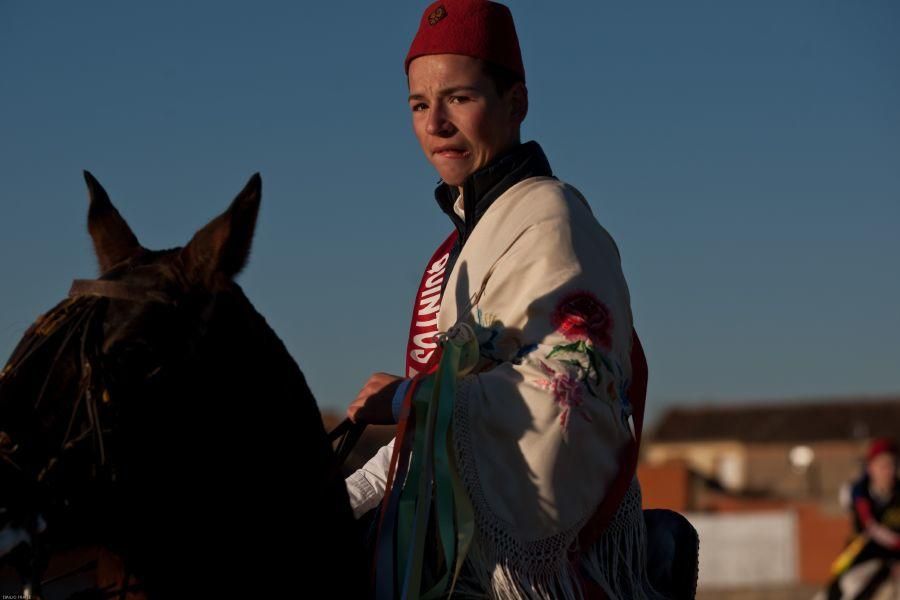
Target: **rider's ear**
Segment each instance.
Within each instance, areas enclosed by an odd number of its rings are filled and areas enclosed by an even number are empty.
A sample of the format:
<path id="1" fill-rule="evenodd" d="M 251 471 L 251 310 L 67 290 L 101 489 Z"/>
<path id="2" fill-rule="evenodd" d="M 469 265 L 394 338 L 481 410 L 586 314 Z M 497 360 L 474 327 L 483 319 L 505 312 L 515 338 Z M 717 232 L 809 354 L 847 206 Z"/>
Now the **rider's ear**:
<path id="1" fill-rule="evenodd" d="M 90 202 L 88 216 L 88 229 L 92 239 L 101 274 L 105 273 L 114 265 L 133 256 L 142 250 L 136 237 L 124 219 L 112 204 L 105 190 L 90 172 L 84 170 L 84 175 L 88 189 Z"/>
<path id="2" fill-rule="evenodd" d="M 516 128 L 520 127 L 526 116 L 528 111 L 528 95 L 527 88 L 524 83 L 520 81 L 515 83 L 511 89 L 507 91 L 510 120 Z"/>
<path id="3" fill-rule="evenodd" d="M 211 285 L 216 276 L 222 276 L 231 279 L 241 271 L 247 262 L 254 232 L 261 198 L 261 178 L 257 172 L 250 179 L 244 188 L 234 199 L 228 209 L 197 232 L 181 252 L 181 256 L 186 274 L 191 281 L 207 286 Z"/>

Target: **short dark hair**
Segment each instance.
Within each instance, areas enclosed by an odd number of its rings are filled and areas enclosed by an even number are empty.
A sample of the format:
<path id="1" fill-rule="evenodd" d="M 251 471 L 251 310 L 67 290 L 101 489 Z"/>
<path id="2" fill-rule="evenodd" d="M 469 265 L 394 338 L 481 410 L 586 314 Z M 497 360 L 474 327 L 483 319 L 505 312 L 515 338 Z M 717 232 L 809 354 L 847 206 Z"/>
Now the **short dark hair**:
<path id="1" fill-rule="evenodd" d="M 493 83 L 499 96 L 502 96 L 518 82 L 524 82 L 524 78 L 516 72 L 488 61 L 482 60 L 483 72 Z"/>

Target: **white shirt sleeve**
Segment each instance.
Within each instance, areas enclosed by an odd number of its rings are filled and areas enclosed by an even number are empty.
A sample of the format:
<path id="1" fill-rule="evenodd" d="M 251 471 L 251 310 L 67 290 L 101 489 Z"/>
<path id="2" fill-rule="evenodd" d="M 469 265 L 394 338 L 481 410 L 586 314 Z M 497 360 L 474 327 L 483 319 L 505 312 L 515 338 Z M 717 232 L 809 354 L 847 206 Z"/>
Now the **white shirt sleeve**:
<path id="1" fill-rule="evenodd" d="M 357 519 L 378 505 L 384 496 L 394 443 L 396 438 L 392 438 L 390 442 L 382 447 L 378 451 L 368 462 L 345 479 L 346 484 L 355 519 Z"/>

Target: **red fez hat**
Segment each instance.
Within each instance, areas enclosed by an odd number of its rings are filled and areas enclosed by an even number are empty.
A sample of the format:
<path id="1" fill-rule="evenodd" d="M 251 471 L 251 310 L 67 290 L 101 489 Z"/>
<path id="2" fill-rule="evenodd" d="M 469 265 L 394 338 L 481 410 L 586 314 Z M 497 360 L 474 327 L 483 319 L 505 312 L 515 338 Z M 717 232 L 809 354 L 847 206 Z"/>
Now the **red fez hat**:
<path id="1" fill-rule="evenodd" d="M 882 453 L 890 453 L 896 455 L 898 454 L 898 448 L 896 444 L 893 440 L 886 438 L 879 438 L 872 442 L 867 453 L 867 462 L 869 462 Z"/>
<path id="2" fill-rule="evenodd" d="M 520 75 L 524 81 L 525 75 L 517 36 L 511 13 L 505 5 L 486 0 L 438 0 L 428 6 L 424 12 L 417 32 L 405 60 L 405 70 L 408 74 L 410 61 L 420 56 L 435 54 L 461 54 L 485 60 Z"/>

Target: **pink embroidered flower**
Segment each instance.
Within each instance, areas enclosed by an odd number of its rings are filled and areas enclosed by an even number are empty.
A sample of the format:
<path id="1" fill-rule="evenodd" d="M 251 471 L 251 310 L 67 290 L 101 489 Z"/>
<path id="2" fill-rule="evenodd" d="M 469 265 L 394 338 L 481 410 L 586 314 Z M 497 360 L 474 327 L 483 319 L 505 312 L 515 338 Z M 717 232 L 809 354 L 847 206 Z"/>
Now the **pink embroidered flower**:
<path id="1" fill-rule="evenodd" d="M 554 402 L 561 406 L 563 410 L 560 416 L 560 425 L 567 430 L 570 410 L 575 409 L 580 409 L 583 401 L 581 381 L 567 372 L 558 373 L 542 361 L 540 361 L 541 368 L 550 379 L 540 379 L 532 381 L 540 388 L 552 391 L 554 396 Z M 591 417 L 582 410 L 578 410 L 586 421 L 591 422 Z"/>
<path id="2" fill-rule="evenodd" d="M 589 341 L 595 345 L 609 348 L 611 344 L 612 317 L 606 305 L 597 298 L 591 291 L 579 290 L 570 293 L 561 298 L 551 316 L 551 322 L 567 339 Z"/>

